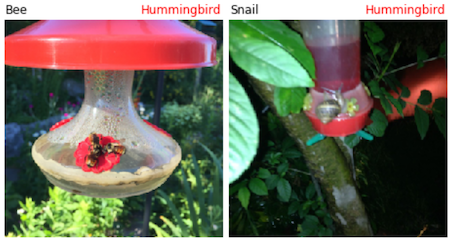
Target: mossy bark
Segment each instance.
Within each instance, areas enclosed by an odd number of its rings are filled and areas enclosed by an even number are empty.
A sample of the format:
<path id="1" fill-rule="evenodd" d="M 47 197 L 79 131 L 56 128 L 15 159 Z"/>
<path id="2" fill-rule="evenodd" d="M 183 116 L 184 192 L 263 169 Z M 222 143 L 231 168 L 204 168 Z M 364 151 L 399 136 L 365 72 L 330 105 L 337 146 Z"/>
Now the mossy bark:
<path id="1" fill-rule="evenodd" d="M 274 95 L 274 86 L 268 84 L 249 76 L 249 80 L 254 89 L 262 99 L 280 119 L 289 134 L 294 140 L 306 159 L 307 165 L 311 170 L 316 179 L 318 179 L 325 193 L 330 215 L 335 222 L 339 235 L 354 236 L 371 236 L 372 232 L 364 206 L 352 176 L 349 165 L 344 154 L 336 143 L 333 138 L 328 138 L 311 146 L 306 146 L 306 142 L 317 133 L 313 128 L 311 123 L 304 112 L 297 114 L 293 114 L 283 117 L 278 115 L 273 101 Z"/>

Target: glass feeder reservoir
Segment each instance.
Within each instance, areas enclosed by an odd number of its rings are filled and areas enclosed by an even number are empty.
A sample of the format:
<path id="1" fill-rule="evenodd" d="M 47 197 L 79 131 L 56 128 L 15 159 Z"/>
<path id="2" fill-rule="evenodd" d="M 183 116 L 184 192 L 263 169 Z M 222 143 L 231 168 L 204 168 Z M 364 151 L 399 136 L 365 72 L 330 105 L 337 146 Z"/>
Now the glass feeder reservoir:
<path id="1" fill-rule="evenodd" d="M 40 21 L 5 38 L 5 63 L 12 66 L 57 69 L 83 69 L 85 76 L 85 96 L 80 110 L 73 119 L 60 122 L 53 126 L 49 132 L 37 139 L 32 148 L 33 159 L 50 182 L 63 189 L 78 194 L 95 197 L 125 197 L 143 194 L 155 189 L 165 182 L 181 160 L 181 150 L 179 146 L 167 132 L 141 119 L 134 108 L 132 100 L 132 87 L 134 70 L 195 68 L 215 65 L 216 43 L 214 39 L 203 34 L 178 21 L 154 21 L 148 20 L 100 21 Z"/>
<path id="2" fill-rule="evenodd" d="M 320 20 L 310 21 L 300 21 L 304 40 L 314 59 L 316 70 L 316 74 L 315 87 L 310 90 L 312 101 L 310 108 L 305 111 L 313 126 L 316 131 L 325 136 L 345 136 L 356 133 L 363 128 L 368 120 L 368 114 L 374 104 L 366 89 L 361 82 L 360 77 L 360 28 L 359 21 Z"/>

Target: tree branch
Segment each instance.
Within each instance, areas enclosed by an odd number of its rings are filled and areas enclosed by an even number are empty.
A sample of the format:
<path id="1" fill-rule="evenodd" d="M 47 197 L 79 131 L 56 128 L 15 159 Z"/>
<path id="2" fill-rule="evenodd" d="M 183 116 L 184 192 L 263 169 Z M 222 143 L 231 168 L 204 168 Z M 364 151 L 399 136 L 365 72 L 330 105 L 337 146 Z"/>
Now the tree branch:
<path id="1" fill-rule="evenodd" d="M 307 165 L 316 178 L 320 181 L 322 188 L 325 193 L 330 215 L 337 225 L 336 230 L 341 230 L 341 235 L 354 236 L 368 236 L 372 235 L 372 231 L 370 227 L 367 215 L 346 160 L 343 153 L 339 148 L 333 138 L 328 138 L 312 146 L 306 146 L 305 142 L 318 133 L 312 128 L 312 124 L 304 113 L 293 114 L 283 117 L 278 115 L 273 101 L 274 95 L 274 86 L 268 84 L 249 76 L 249 80 L 254 89 L 266 104 L 269 105 L 274 114 L 278 116 L 283 125 L 287 130 L 288 134 L 293 138 L 299 149 L 303 154 L 306 160 Z"/>

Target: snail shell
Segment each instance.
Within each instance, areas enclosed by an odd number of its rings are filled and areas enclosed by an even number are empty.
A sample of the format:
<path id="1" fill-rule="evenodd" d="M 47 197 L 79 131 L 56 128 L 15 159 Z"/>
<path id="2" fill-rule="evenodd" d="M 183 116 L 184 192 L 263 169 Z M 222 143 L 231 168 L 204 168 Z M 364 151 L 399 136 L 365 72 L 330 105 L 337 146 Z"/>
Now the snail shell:
<path id="1" fill-rule="evenodd" d="M 318 105 L 316 109 L 316 114 L 317 116 L 323 124 L 326 124 L 333 120 L 336 117 L 342 112 L 342 108 L 340 104 L 339 105 L 338 100 L 330 99 L 329 100 L 325 100 Z"/>

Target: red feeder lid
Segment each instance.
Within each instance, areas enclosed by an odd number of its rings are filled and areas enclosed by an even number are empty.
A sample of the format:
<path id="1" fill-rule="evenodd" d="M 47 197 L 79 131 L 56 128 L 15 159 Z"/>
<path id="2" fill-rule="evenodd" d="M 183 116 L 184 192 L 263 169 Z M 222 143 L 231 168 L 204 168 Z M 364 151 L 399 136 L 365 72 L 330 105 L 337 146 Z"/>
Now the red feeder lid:
<path id="1" fill-rule="evenodd" d="M 179 21 L 173 20 L 46 20 L 40 21 L 6 37 L 5 42 L 5 64 L 14 66 L 25 67 L 59 69 L 112 70 L 184 69 L 211 66 L 216 64 L 216 40 L 198 31 Z"/>

